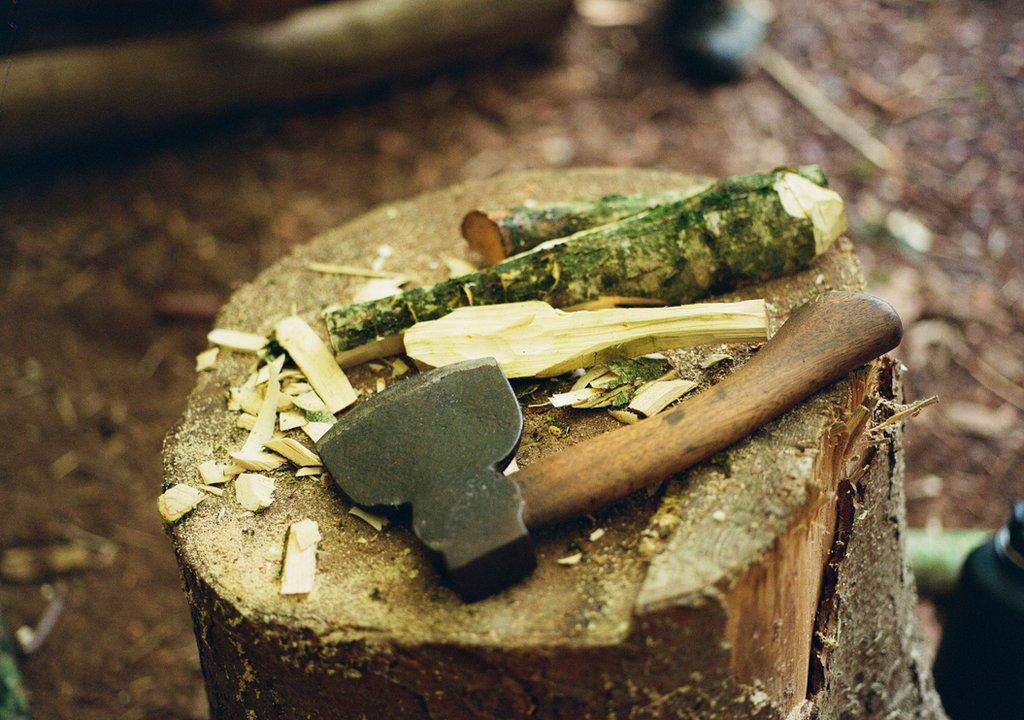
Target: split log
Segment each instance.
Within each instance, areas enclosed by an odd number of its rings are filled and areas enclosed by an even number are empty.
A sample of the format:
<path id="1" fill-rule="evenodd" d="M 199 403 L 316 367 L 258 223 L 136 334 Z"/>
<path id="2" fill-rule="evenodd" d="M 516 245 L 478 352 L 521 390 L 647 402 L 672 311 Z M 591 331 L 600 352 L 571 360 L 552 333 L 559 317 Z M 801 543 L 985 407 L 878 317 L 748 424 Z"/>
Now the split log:
<path id="1" fill-rule="evenodd" d="M 490 57 L 524 42 L 535 42 L 560 28 L 572 4 L 566 0 L 346 0 L 307 7 L 277 21 L 216 31 L 17 55 L 6 60 L 0 157 L 57 145 L 164 126 L 186 119 L 205 118 L 255 108 L 318 99 L 394 77 L 427 71 L 453 61 L 465 62 L 467 57 Z"/>
<path id="2" fill-rule="evenodd" d="M 169 531 L 191 606 L 213 719 L 304 717 L 436 719 L 695 718 L 780 720 L 895 717 L 942 718 L 917 638 L 914 592 L 903 554 L 904 519 L 900 428 L 897 423 L 869 445 L 859 443 L 865 426 L 879 422 L 888 412 L 879 397 L 900 397 L 896 369 L 881 361 L 818 394 L 737 445 L 669 482 L 659 492 L 643 493 L 607 511 L 537 534 L 539 567 L 525 582 L 480 603 L 465 605 L 439 580 L 406 524 L 397 521 L 379 532 L 354 516 L 328 481 L 275 471 L 278 499 L 258 516 L 241 509 L 228 493 L 208 499 Z M 276 319 L 294 312 L 312 321 L 325 299 L 352 296 L 360 280 L 306 270 L 309 261 L 362 265 L 384 241 L 395 247 L 395 268 L 440 281 L 444 268 L 430 269 L 429 259 L 453 254 L 451 225 L 469 203 L 508 203 L 526 195 L 546 199 L 646 192 L 687 185 L 687 178 L 658 171 L 586 171 L 529 173 L 474 182 L 374 211 L 310 243 L 238 290 L 217 324 L 266 335 Z M 164 453 L 164 483 L 195 482 L 198 464 L 244 440 L 223 397 L 252 370 L 245 356 L 230 353 L 198 380 L 183 421 L 169 436 Z M 718 298 L 727 301 L 766 297 L 773 331 L 791 309 L 825 289 L 859 289 L 863 283 L 850 244 L 842 238 L 803 271 Z M 620 425 L 605 412 L 526 407 L 519 466 Z M 278 557 L 291 525 L 306 517 L 318 523 L 322 537 L 314 586 L 309 595 L 281 596 Z M 730 369 L 728 363 L 705 366 L 696 351 L 672 351 L 671 363 L 705 387 Z M 368 391 L 387 370 L 361 366 L 348 373 L 355 387 Z M 748 348 L 729 346 L 735 365 L 750 356 Z"/>
<path id="3" fill-rule="evenodd" d="M 618 221 L 646 210 L 687 199 L 706 189 L 706 185 L 698 185 L 684 189 L 674 189 L 658 193 L 626 195 L 617 194 L 607 195 L 594 200 L 583 199 L 546 204 L 530 203 L 483 210 L 472 210 L 464 218 L 461 225 L 462 234 L 472 248 L 481 254 L 488 264 L 495 264 L 510 256 L 525 252 L 546 241 L 556 239 Z M 818 166 L 806 166 L 799 169 L 800 173 L 817 184 L 826 187 L 828 182 Z"/>
<path id="4" fill-rule="evenodd" d="M 569 307 L 608 295 L 655 298 L 675 306 L 749 283 L 769 279 L 803 268 L 847 228 L 842 199 L 792 170 L 784 168 L 771 172 L 723 179 L 691 198 L 659 206 L 619 221 L 545 244 L 480 271 L 372 301 L 327 308 L 323 313 L 335 348 L 343 353 L 374 342 L 386 343 L 417 322 L 436 319 L 459 307 L 541 299 L 555 307 Z M 344 366 L 360 354 L 339 357 Z"/>

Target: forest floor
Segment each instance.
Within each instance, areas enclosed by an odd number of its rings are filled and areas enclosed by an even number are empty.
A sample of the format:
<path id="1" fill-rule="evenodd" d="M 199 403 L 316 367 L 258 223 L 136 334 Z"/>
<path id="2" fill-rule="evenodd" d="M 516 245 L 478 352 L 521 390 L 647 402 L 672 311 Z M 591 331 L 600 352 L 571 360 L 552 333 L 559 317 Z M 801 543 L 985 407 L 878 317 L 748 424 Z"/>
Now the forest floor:
<path id="1" fill-rule="evenodd" d="M 203 718 L 206 712 L 195 645 L 175 563 L 156 511 L 162 438 L 181 413 L 213 313 L 230 292 L 289 249 L 373 206 L 470 178 L 526 168 L 611 165 L 663 168 L 716 176 L 793 163 L 820 163 L 848 202 L 853 236 L 872 290 L 894 302 L 908 329 L 900 354 L 909 368 L 908 396 L 942 398 L 910 423 L 906 434 L 909 518 L 915 525 L 994 526 L 1004 520 L 1010 499 L 1024 494 L 1024 165 L 1024 13 L 1016 0 L 932 2 L 905 0 L 781 1 L 769 42 L 834 101 L 897 152 L 899 170 L 882 173 L 824 127 L 763 72 L 740 84 L 700 91 L 675 78 L 649 28 L 601 27 L 575 17 L 549 53 L 513 57 L 287 114 L 236 120 L 140 148 L 68 158 L 3 178 L 0 195 L 0 415 L 8 439 L 0 443 L 0 549 L 70 540 L 90 549 L 86 570 L 55 581 L 67 604 L 52 636 L 22 667 L 38 719 Z M 13 627 L 34 621 L 44 604 L 38 581 L 0 585 L 5 615 Z M 921 608 L 930 642 L 938 629 L 928 604 Z"/>

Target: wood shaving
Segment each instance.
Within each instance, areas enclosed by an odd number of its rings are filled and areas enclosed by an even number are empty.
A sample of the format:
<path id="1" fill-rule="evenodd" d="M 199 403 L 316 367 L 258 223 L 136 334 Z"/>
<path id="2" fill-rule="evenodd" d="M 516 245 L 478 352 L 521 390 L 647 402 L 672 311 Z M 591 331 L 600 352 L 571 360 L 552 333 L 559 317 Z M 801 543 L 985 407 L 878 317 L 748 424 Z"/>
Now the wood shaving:
<path id="1" fill-rule="evenodd" d="M 356 290 L 352 297 L 352 303 L 369 302 L 375 300 L 396 295 L 402 292 L 402 286 L 407 281 L 403 278 L 383 278 L 371 280 Z"/>
<path id="2" fill-rule="evenodd" d="M 208 496 L 197 488 L 184 484 L 178 484 L 173 486 L 159 496 L 157 504 L 160 513 L 165 522 L 174 523 L 197 507 Z"/>
<path id="3" fill-rule="evenodd" d="M 223 487 L 220 487 L 212 485 L 200 485 L 199 488 L 205 492 L 217 496 L 223 496 L 225 491 Z"/>
<path id="4" fill-rule="evenodd" d="M 556 562 L 561 565 L 566 566 L 573 566 L 579 564 L 582 559 L 583 555 L 581 552 L 580 552 L 561 558 L 559 558 Z"/>
<path id="5" fill-rule="evenodd" d="M 628 410 L 618 409 L 613 409 L 608 411 L 608 414 L 616 420 L 624 424 L 634 424 L 639 421 L 639 417 Z"/>
<path id="6" fill-rule="evenodd" d="M 330 412 L 335 413 L 356 402 L 356 395 L 347 377 L 338 364 L 333 354 L 316 333 L 304 320 L 297 316 L 291 316 L 278 322 L 275 329 L 276 339 L 302 371 L 310 384 Z"/>
<path id="7" fill-rule="evenodd" d="M 228 329 L 213 329 L 207 336 L 208 341 L 212 344 L 223 348 L 243 352 L 255 353 L 263 349 L 268 341 L 265 337 L 251 333 Z"/>
<path id="8" fill-rule="evenodd" d="M 305 467 L 322 466 L 322 462 L 318 455 L 294 438 L 275 437 L 265 443 L 265 447 L 281 455 L 299 467 Z"/>
<path id="9" fill-rule="evenodd" d="M 209 460 L 200 464 L 198 468 L 198 474 L 205 485 L 219 485 L 224 483 L 228 480 L 225 474 L 225 466 L 213 460 Z"/>
<path id="10" fill-rule="evenodd" d="M 196 357 L 195 371 L 200 372 L 211 370 L 216 368 L 220 347 L 212 347 L 198 354 Z"/>
<path id="11" fill-rule="evenodd" d="M 284 411 L 279 414 L 279 427 L 280 431 L 285 432 L 299 428 L 308 423 L 304 414 L 296 411 Z"/>
<path id="12" fill-rule="evenodd" d="M 562 393 L 556 393 L 549 396 L 548 401 L 552 406 L 557 408 L 569 406 L 591 399 L 601 394 L 600 390 L 590 387 L 583 387 L 576 390 L 572 390 Z"/>
<path id="13" fill-rule="evenodd" d="M 260 392 L 252 385 L 244 385 L 239 388 L 231 388 L 228 408 L 235 411 L 240 410 L 249 413 L 254 416 L 258 414 L 262 405 L 264 395 Z"/>
<path id="14" fill-rule="evenodd" d="M 596 365 L 579 377 L 572 387 L 573 391 L 585 388 L 590 387 L 593 382 L 605 375 L 609 374 L 606 367 L 602 365 Z"/>
<path id="15" fill-rule="evenodd" d="M 317 422 L 309 422 L 301 428 L 305 433 L 313 442 L 317 442 L 333 427 L 334 423 L 332 422 Z"/>
<path id="16" fill-rule="evenodd" d="M 391 378 L 395 379 L 409 372 L 410 368 L 401 358 L 394 358 L 390 360 L 391 368 Z"/>
<path id="17" fill-rule="evenodd" d="M 442 259 L 449 271 L 449 277 L 458 277 L 477 272 L 479 268 L 467 261 L 463 259 L 455 257 L 444 257 Z"/>
<path id="18" fill-rule="evenodd" d="M 281 466 L 285 462 L 284 458 L 271 453 L 259 452 L 246 453 L 241 451 L 230 452 L 229 455 L 241 469 L 246 470 L 267 471 L 276 469 Z"/>
<path id="19" fill-rule="evenodd" d="M 281 575 L 280 594 L 284 595 L 307 594 L 313 590 L 316 572 L 316 560 L 318 544 L 322 539 L 317 522 L 307 518 L 290 525 L 285 548 Z"/>
<path id="20" fill-rule="evenodd" d="M 253 473 L 243 473 L 235 480 L 235 493 L 236 499 L 243 508 L 253 512 L 258 512 L 268 507 L 273 503 L 275 484 L 273 479 L 265 476 Z"/>
<path id="21" fill-rule="evenodd" d="M 375 392 L 379 393 L 386 389 L 387 386 L 386 381 L 383 377 L 378 377 L 375 381 Z"/>
<path id="22" fill-rule="evenodd" d="M 292 397 L 299 396 L 312 391 L 312 387 L 308 383 L 304 381 L 292 381 L 282 386 L 282 392 Z"/>
<path id="23" fill-rule="evenodd" d="M 323 472 L 323 468 L 319 466 L 306 466 L 304 467 L 300 467 L 295 473 L 295 478 L 300 478 L 317 475 Z"/>
<path id="24" fill-rule="evenodd" d="M 353 506 L 349 511 L 350 514 L 362 520 L 379 532 L 388 524 L 389 520 L 386 518 L 369 512 L 357 506 Z"/>
<path id="25" fill-rule="evenodd" d="M 709 355 L 700 363 L 699 367 L 702 369 L 709 369 L 724 362 L 734 360 L 733 356 L 727 353 L 714 353 Z"/>
<path id="26" fill-rule="evenodd" d="M 247 438 L 241 449 L 241 453 L 248 455 L 258 452 L 273 435 L 277 420 L 277 405 L 280 394 L 280 385 L 278 374 L 284 362 L 285 356 L 281 356 L 268 364 L 269 373 L 264 396 L 259 412 Z"/>
<path id="27" fill-rule="evenodd" d="M 629 409 L 649 417 L 660 412 L 676 400 L 697 387 L 697 383 L 689 380 L 677 379 L 655 381 L 640 389 L 628 405 Z"/>
<path id="28" fill-rule="evenodd" d="M 292 401 L 295 406 L 305 411 L 327 411 L 326 405 L 315 392 L 310 391 L 292 398 Z"/>
<path id="29" fill-rule="evenodd" d="M 239 428 L 251 431 L 256 425 L 257 416 L 247 412 L 243 412 L 235 418 L 235 426 Z"/>
<path id="30" fill-rule="evenodd" d="M 384 279 L 400 279 L 404 282 L 409 281 L 406 276 L 398 273 L 381 270 L 377 270 L 349 265 L 320 262 L 307 262 L 305 267 L 312 271 L 327 274 Z"/>
<path id="31" fill-rule="evenodd" d="M 604 536 L 606 531 L 602 528 L 598 528 L 592 531 L 588 537 L 591 542 L 595 542 L 599 540 Z"/>

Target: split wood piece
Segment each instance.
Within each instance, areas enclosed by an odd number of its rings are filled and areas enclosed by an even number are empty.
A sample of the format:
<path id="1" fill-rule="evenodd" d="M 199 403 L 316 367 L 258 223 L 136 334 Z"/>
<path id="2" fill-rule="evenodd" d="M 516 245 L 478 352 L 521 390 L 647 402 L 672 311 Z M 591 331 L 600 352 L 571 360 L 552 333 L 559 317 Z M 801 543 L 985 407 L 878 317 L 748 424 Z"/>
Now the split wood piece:
<path id="1" fill-rule="evenodd" d="M 165 522 L 174 523 L 197 507 L 206 497 L 204 493 L 195 487 L 182 483 L 171 487 L 158 497 L 158 509 Z"/>
<path id="2" fill-rule="evenodd" d="M 271 717 L 322 717 L 343 706 L 345 715 L 410 720 L 457 717 L 476 713 L 511 720 L 551 720 L 568 717 L 691 717 L 700 707 L 724 720 L 866 719 L 876 717 L 942 718 L 918 636 L 912 580 L 903 563 L 902 448 L 898 425 L 867 446 L 845 440 L 847 425 L 864 399 L 898 398 L 898 379 L 882 364 L 876 372 L 837 383 L 731 448 L 649 495 L 642 493 L 596 519 L 553 528 L 535 538 L 540 564 L 528 582 L 476 605 L 465 605 L 443 587 L 403 521 L 378 534 L 348 511 L 329 481 L 298 480 L 261 516 L 242 511 L 221 514 L 218 502 L 205 502 L 168 532 L 182 573 L 213 717 L 222 720 Z M 337 298 L 337 279 L 295 270 L 311 259 L 366 265 L 384 242 L 394 247 L 393 268 L 425 279 L 444 275 L 430 260 L 459 252 L 451 227 L 467 208 L 514 204 L 527 195 L 544 202 L 617 193 L 651 193 L 688 184 L 684 175 L 649 170 L 581 170 L 519 173 L 470 182 L 373 211 L 310 242 L 239 289 L 221 312 L 222 325 L 244 328 Z M 163 482 L 190 482 L 212 447 L 231 447 L 238 432 L 223 401 L 224 383 L 241 384 L 246 372 L 230 365 L 234 378 L 216 372 L 199 375 L 186 412 L 164 446 Z M 863 282 L 850 244 L 843 238 L 805 271 L 729 293 L 728 300 L 765 297 L 772 331 L 789 311 L 825 289 L 859 290 Z M 554 410 L 548 406 L 524 410 L 525 430 L 517 456 L 521 468 L 621 425 L 607 413 Z M 323 539 L 315 589 L 301 600 L 279 596 L 278 568 L 257 549 L 284 542 L 290 523 L 305 517 L 319 520 Z M 700 377 L 701 350 L 665 353 L 687 376 Z M 546 430 L 555 415 L 568 432 L 555 436 Z M 582 552 L 579 564 L 564 568 L 555 560 Z M 881 421 L 889 407 L 880 402 L 867 428 Z M 735 347 L 732 366 L 741 366 L 750 354 Z M 586 535 L 599 525 L 606 533 L 593 544 Z"/>
<path id="3" fill-rule="evenodd" d="M 263 452 L 237 452 L 230 452 L 229 455 L 237 466 L 244 470 L 267 471 L 274 470 L 281 466 L 285 462 L 283 458 L 275 454 Z"/>
<path id="4" fill-rule="evenodd" d="M 213 347 L 199 353 L 196 357 L 195 370 L 201 372 L 216 368 L 220 347 Z"/>
<path id="5" fill-rule="evenodd" d="M 280 389 L 280 382 L 278 376 L 284 361 L 283 355 L 267 364 L 269 374 L 262 402 L 257 416 L 251 427 L 249 435 L 239 452 L 242 456 L 252 456 L 258 453 L 273 435 L 277 421 L 277 412 L 278 402 L 281 396 Z"/>
<path id="6" fill-rule="evenodd" d="M 509 257 L 529 250 L 545 241 L 568 236 L 581 231 L 608 224 L 657 206 L 686 199 L 706 189 L 707 184 L 679 189 L 675 189 L 653 194 L 621 195 L 613 194 L 593 200 L 580 200 L 549 204 L 532 203 L 492 209 L 470 211 L 464 218 L 460 227 L 463 236 L 471 247 L 482 255 L 487 265 L 495 264 Z"/>
<path id="7" fill-rule="evenodd" d="M 455 60 L 462 66 L 471 57 L 492 57 L 518 44 L 539 42 L 560 28 L 573 5 L 567 0 L 349 0 L 312 5 L 277 21 L 107 44 L 18 54 L 6 60 L 0 157 L 73 142 L 158 127 L 255 108 L 312 100 L 379 83 L 387 78 L 423 73 Z"/>
<path id="8" fill-rule="evenodd" d="M 438 367 L 476 358 L 495 357 L 506 377 L 552 377 L 583 367 L 589 367 L 616 359 L 634 357 L 662 350 L 705 344 L 763 342 L 767 336 L 767 321 L 763 299 L 733 303 L 709 303 L 657 308 L 616 309 L 567 313 L 540 301 L 460 308 L 438 320 L 418 323 L 405 332 L 404 341 L 407 355 L 422 364 Z"/>
<path id="9" fill-rule="evenodd" d="M 207 338 L 210 343 L 223 348 L 236 351 L 256 353 L 263 349 L 267 343 L 267 339 L 261 335 L 228 329 L 214 329 L 208 333 Z"/>
<path id="10" fill-rule="evenodd" d="M 437 319 L 462 306 L 542 300 L 556 307 L 571 306 L 607 295 L 653 297 L 671 304 L 682 304 L 706 296 L 710 292 L 783 275 L 806 266 L 846 229 L 842 198 L 792 170 L 782 169 L 773 172 L 728 178 L 689 199 L 648 210 L 623 220 L 548 243 L 478 272 L 372 302 L 327 308 L 323 314 L 341 365 L 368 359 L 360 345 L 392 341 L 417 322 Z"/>
<path id="11" fill-rule="evenodd" d="M 280 595 L 308 594 L 312 591 L 316 574 L 317 552 L 318 544 L 322 539 L 317 522 L 307 518 L 292 524 L 289 528 L 281 574 Z"/>
<path id="12" fill-rule="evenodd" d="M 329 412 L 336 413 L 354 403 L 357 396 L 348 379 L 339 366 L 331 352 L 312 328 L 302 319 L 296 316 L 291 316 L 278 322 L 275 328 L 276 339 L 302 371 L 310 384 L 324 403 Z"/>
<path id="13" fill-rule="evenodd" d="M 227 480 L 225 473 L 225 466 L 213 460 L 209 460 L 200 464 L 198 470 L 199 475 L 204 484 L 211 485 L 217 485 L 224 484 Z"/>

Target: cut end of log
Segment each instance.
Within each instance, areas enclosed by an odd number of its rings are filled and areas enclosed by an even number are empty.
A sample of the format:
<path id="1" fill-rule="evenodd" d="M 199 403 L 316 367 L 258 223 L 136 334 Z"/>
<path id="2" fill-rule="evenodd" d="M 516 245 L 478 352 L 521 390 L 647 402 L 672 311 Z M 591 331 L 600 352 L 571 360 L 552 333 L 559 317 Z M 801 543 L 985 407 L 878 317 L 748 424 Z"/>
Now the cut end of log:
<path id="1" fill-rule="evenodd" d="M 792 216 L 812 220 L 816 254 L 820 254 L 829 248 L 833 242 L 847 230 L 847 221 L 843 199 L 835 192 L 818 185 L 795 173 L 785 173 L 774 185 L 784 210 Z"/>
<path id="2" fill-rule="evenodd" d="M 464 218 L 461 224 L 461 233 L 471 247 L 482 255 L 487 265 L 492 265 L 502 261 L 508 257 L 508 240 L 504 236 L 498 223 L 485 212 L 477 210 L 471 210 Z"/>

